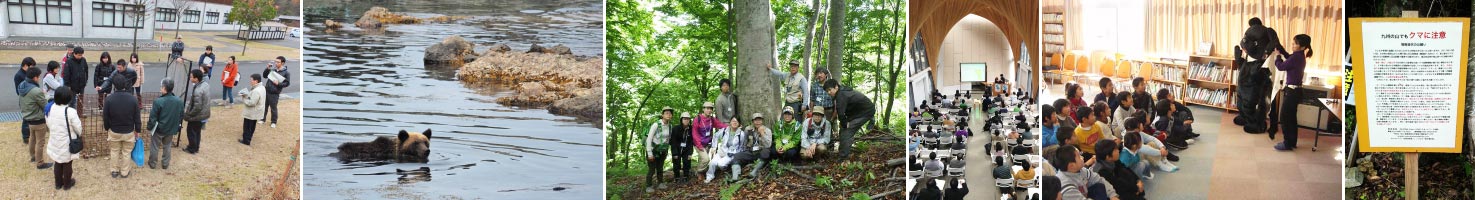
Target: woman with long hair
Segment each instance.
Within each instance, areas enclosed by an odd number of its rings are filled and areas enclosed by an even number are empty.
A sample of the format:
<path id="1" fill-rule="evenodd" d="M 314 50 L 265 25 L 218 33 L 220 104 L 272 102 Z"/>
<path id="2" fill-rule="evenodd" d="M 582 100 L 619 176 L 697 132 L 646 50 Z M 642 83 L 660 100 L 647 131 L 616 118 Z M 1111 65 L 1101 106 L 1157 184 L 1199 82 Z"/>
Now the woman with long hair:
<path id="1" fill-rule="evenodd" d="M 1293 37 L 1293 42 L 1289 49 L 1293 52 L 1288 52 L 1284 49 L 1278 49 L 1272 55 L 1279 59 L 1271 59 L 1276 61 L 1276 66 L 1277 70 L 1285 72 L 1285 88 L 1281 90 L 1283 95 L 1279 109 L 1279 118 L 1281 131 L 1284 135 L 1283 142 L 1278 144 L 1274 147 L 1277 150 L 1285 151 L 1294 150 L 1297 144 L 1298 135 L 1297 133 L 1298 125 L 1296 119 L 1297 112 L 1296 107 L 1298 102 L 1302 101 L 1302 91 L 1301 87 L 1304 77 L 1304 72 L 1307 58 L 1313 56 L 1313 51 L 1310 46 L 1311 38 L 1305 34 L 1298 34 Z M 1274 138 L 1274 132 L 1269 136 Z"/>
<path id="2" fill-rule="evenodd" d="M 98 92 L 97 101 L 98 108 L 101 108 L 103 100 L 111 91 L 103 90 L 102 86 L 107 84 L 106 80 L 113 72 L 116 66 L 114 66 L 109 52 L 103 52 L 99 58 L 99 62 L 95 67 L 93 76 L 93 81 L 94 89 Z M 76 102 L 72 102 L 80 105 L 80 101 Z"/>

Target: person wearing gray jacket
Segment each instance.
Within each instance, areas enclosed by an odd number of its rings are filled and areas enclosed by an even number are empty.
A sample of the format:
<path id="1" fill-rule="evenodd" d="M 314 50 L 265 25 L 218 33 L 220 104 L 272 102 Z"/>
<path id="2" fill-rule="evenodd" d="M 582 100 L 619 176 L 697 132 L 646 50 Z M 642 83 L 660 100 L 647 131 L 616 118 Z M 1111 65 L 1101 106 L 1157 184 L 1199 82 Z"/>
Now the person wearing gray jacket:
<path id="1" fill-rule="evenodd" d="M 715 114 L 718 119 L 730 119 L 739 117 L 738 98 L 733 92 L 733 88 L 732 81 L 728 79 L 723 79 L 718 82 L 721 89 L 721 93 L 716 100 Z"/>
<path id="2" fill-rule="evenodd" d="M 190 70 L 189 79 L 191 85 L 187 94 L 186 105 L 184 119 L 187 123 L 187 135 L 189 144 L 183 151 L 193 154 L 198 153 L 200 144 L 200 133 L 210 117 L 209 93 L 210 89 L 208 83 L 203 82 L 203 72 L 198 69 Z"/>

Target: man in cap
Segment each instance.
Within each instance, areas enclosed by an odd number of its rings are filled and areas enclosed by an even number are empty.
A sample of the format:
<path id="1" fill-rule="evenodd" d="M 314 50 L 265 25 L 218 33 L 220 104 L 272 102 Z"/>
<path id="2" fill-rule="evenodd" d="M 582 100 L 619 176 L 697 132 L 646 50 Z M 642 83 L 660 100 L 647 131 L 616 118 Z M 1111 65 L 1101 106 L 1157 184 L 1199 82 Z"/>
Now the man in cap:
<path id="1" fill-rule="evenodd" d="M 800 72 L 799 64 L 796 60 L 789 62 L 788 74 L 770 65 L 768 67 L 770 71 L 775 77 L 780 78 L 784 81 L 782 86 L 783 90 L 784 105 L 794 110 L 800 110 L 803 102 L 803 93 L 808 86 L 804 76 Z"/>
<path id="2" fill-rule="evenodd" d="M 749 173 L 749 176 L 755 176 L 758 171 L 763 168 L 766 162 L 772 158 L 771 153 L 773 146 L 773 134 L 771 129 L 764 125 L 764 118 L 761 113 L 753 113 L 751 125 L 747 129 L 747 143 L 746 147 L 748 151 L 746 160 L 756 163 Z"/>
<path id="3" fill-rule="evenodd" d="M 173 60 L 182 58 L 183 52 L 185 49 L 185 45 L 180 34 L 175 36 L 176 41 L 171 44 L 171 53 L 169 54 L 170 60 Z"/>
<path id="4" fill-rule="evenodd" d="M 825 109 L 819 106 L 815 106 L 810 111 L 812 115 L 803 122 L 804 130 L 802 134 L 803 139 L 801 145 L 803 149 L 801 153 L 804 159 L 809 159 L 814 158 L 816 154 L 826 150 L 830 141 L 830 136 L 832 132 L 830 125 L 825 119 Z"/>
<path id="5" fill-rule="evenodd" d="M 669 107 L 664 107 L 661 111 L 661 115 L 659 120 L 651 124 L 649 130 L 643 143 L 645 147 L 647 160 L 646 192 L 652 192 L 657 183 L 663 190 L 665 186 L 663 183 L 664 163 L 669 146 L 666 142 L 667 141 L 672 128 L 669 121 L 673 113 L 673 109 Z M 656 182 L 651 182 L 653 178 Z"/>

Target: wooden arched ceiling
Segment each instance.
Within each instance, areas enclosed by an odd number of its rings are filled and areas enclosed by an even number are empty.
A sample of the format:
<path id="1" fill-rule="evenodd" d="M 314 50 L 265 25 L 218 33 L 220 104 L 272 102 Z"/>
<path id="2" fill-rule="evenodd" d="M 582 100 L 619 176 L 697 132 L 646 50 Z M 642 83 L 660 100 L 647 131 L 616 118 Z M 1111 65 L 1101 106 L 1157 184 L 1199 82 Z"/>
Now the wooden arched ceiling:
<path id="1" fill-rule="evenodd" d="M 909 2 L 909 19 L 908 42 L 913 37 L 919 35 L 923 38 L 929 63 L 934 70 L 937 64 L 937 57 L 942 42 L 954 25 L 969 14 L 978 15 L 994 23 L 1003 31 L 1013 50 L 1014 58 L 1020 58 L 1023 49 L 1019 44 L 1026 43 L 1030 52 L 1039 52 L 1039 1 L 1030 0 L 1024 1 L 1010 0 L 915 0 Z M 1033 65 L 1039 66 L 1039 56 L 1035 54 L 1029 57 Z"/>

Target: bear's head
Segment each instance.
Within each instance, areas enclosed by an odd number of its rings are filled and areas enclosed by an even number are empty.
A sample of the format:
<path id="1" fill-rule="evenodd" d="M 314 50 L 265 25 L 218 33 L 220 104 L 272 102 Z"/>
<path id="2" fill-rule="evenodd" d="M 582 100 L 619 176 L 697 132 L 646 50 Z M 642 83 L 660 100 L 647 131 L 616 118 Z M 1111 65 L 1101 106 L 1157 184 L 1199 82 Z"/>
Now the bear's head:
<path id="1" fill-rule="evenodd" d="M 414 133 L 401 130 L 398 134 L 399 143 L 396 149 L 398 154 L 396 156 L 399 162 L 418 162 L 423 163 L 428 162 L 428 158 L 430 153 L 429 144 L 429 140 L 432 134 L 430 128 L 421 133 Z"/>

